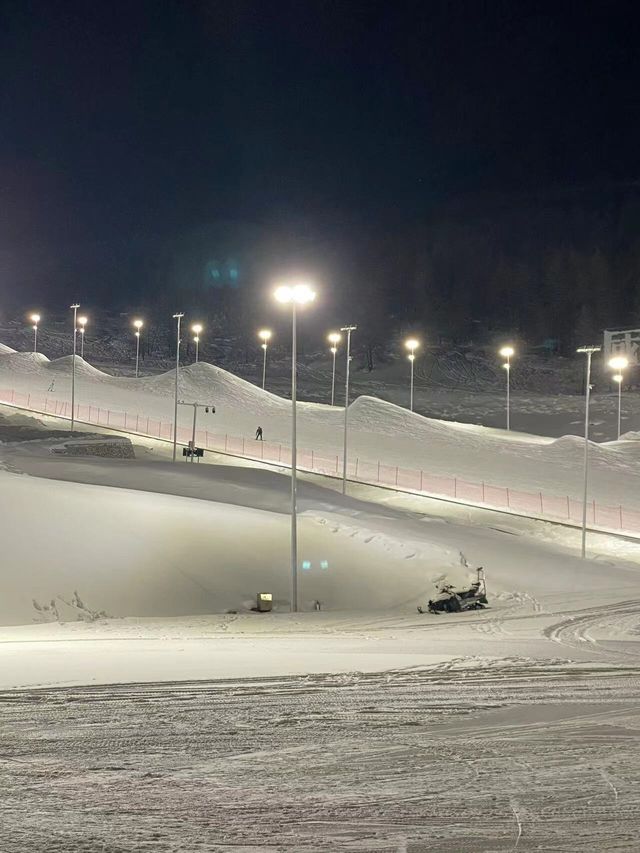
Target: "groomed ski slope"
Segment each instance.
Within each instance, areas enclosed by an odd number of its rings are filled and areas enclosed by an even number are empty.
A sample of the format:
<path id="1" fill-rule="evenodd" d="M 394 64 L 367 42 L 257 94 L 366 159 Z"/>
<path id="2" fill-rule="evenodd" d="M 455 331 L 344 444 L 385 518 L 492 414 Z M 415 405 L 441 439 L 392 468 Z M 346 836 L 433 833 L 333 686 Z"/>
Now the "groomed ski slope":
<path id="1" fill-rule="evenodd" d="M 426 418 L 372 397 L 360 397 L 350 405 L 350 456 L 375 461 L 488 484 L 575 498 L 581 498 L 583 442 L 579 437 L 548 438 Z M 210 431 L 253 439 L 257 425 L 262 426 L 266 440 L 288 445 L 290 441 L 290 402 L 263 390 L 213 365 L 201 363 L 180 369 L 180 397 L 189 401 L 210 402 L 216 405 L 216 416 L 202 416 L 198 425 Z M 78 358 L 76 378 L 76 400 L 80 403 L 172 422 L 174 373 L 138 378 L 111 377 Z M 640 443 L 633 432 L 623 441 L 592 445 L 589 496 L 602 503 L 640 508 Z M 44 395 L 54 379 L 52 398 L 69 399 L 70 390 L 71 355 L 51 362 L 42 354 L 8 352 L 0 355 L 0 387 Z M 298 446 L 321 453 L 342 456 L 343 409 L 304 401 L 298 407 Z M 191 426 L 191 412 L 180 406 L 179 421 L 185 428 Z"/>

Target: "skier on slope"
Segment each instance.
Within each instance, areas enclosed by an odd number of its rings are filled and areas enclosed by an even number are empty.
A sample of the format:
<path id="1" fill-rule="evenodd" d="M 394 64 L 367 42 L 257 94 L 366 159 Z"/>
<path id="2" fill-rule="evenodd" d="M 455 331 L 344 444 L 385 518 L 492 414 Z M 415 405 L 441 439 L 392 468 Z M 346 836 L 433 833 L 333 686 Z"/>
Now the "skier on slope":
<path id="1" fill-rule="evenodd" d="M 55 381 L 55 379 L 53 379 L 50 384 L 47 390 L 49 392 L 50 392 L 54 391 Z"/>
<path id="2" fill-rule="evenodd" d="M 263 431 L 261 426 L 258 426 L 256 432 L 255 440 L 259 440 L 262 441 L 263 439 Z"/>

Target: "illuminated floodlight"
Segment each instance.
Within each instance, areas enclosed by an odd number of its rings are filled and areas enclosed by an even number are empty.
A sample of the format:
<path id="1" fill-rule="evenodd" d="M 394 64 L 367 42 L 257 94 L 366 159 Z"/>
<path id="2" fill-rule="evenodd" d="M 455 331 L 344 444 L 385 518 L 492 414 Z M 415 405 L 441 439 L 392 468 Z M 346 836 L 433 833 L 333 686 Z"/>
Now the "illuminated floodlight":
<path id="1" fill-rule="evenodd" d="M 622 383 L 624 378 L 622 374 L 614 374 L 612 377 L 613 380 L 618 383 Z"/>
<path id="2" fill-rule="evenodd" d="M 341 339 L 341 335 L 340 334 L 336 332 L 331 332 L 327 337 L 328 341 L 335 347 L 339 343 Z"/>
<path id="3" fill-rule="evenodd" d="M 284 285 L 278 287 L 274 294 L 276 300 L 282 303 L 294 303 L 299 305 L 303 305 L 315 300 L 316 294 L 309 284 L 304 283 L 300 283 L 292 286 Z"/>
<path id="4" fill-rule="evenodd" d="M 625 369 L 629 366 L 629 361 L 626 357 L 622 356 L 615 356 L 609 360 L 608 365 L 611 368 L 618 371 L 621 371 Z"/>
<path id="5" fill-rule="evenodd" d="M 511 346 L 504 346 L 499 350 L 499 354 L 505 358 L 509 358 L 513 356 L 515 352 L 514 348 Z"/>

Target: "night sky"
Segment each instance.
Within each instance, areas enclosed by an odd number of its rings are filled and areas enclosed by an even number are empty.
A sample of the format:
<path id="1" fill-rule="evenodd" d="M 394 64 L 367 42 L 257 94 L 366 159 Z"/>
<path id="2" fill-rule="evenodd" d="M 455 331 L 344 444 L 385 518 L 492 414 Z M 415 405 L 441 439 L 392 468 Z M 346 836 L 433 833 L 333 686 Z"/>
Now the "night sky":
<path id="1" fill-rule="evenodd" d="M 524 193 L 547 188 L 634 182 L 640 177 L 639 57 L 634 4 L 610 2 L 363 2 L 158 0 L 108 3 L 0 1 L 0 188 L 0 297 L 7 302 L 16 289 L 44 299 L 49 288 L 73 293 L 88 276 L 117 295 L 128 286 L 116 267 L 132 244 L 166 240 L 213 221 L 263 223 L 276 218 L 305 223 L 326 239 L 390 219 L 412 223 L 450 200 L 479 193 Z"/>

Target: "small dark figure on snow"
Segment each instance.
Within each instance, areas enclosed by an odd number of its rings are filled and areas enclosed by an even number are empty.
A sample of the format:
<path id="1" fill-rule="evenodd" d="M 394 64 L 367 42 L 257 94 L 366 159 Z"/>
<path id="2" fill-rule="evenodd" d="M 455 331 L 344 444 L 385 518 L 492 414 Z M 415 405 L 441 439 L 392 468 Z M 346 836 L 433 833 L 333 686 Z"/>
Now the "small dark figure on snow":
<path id="1" fill-rule="evenodd" d="M 55 382 L 55 378 L 50 384 L 47 390 L 50 392 L 54 391 Z"/>
<path id="2" fill-rule="evenodd" d="M 261 426 L 258 426 L 256 432 L 255 440 L 259 440 L 262 441 L 263 439 L 263 431 Z"/>

